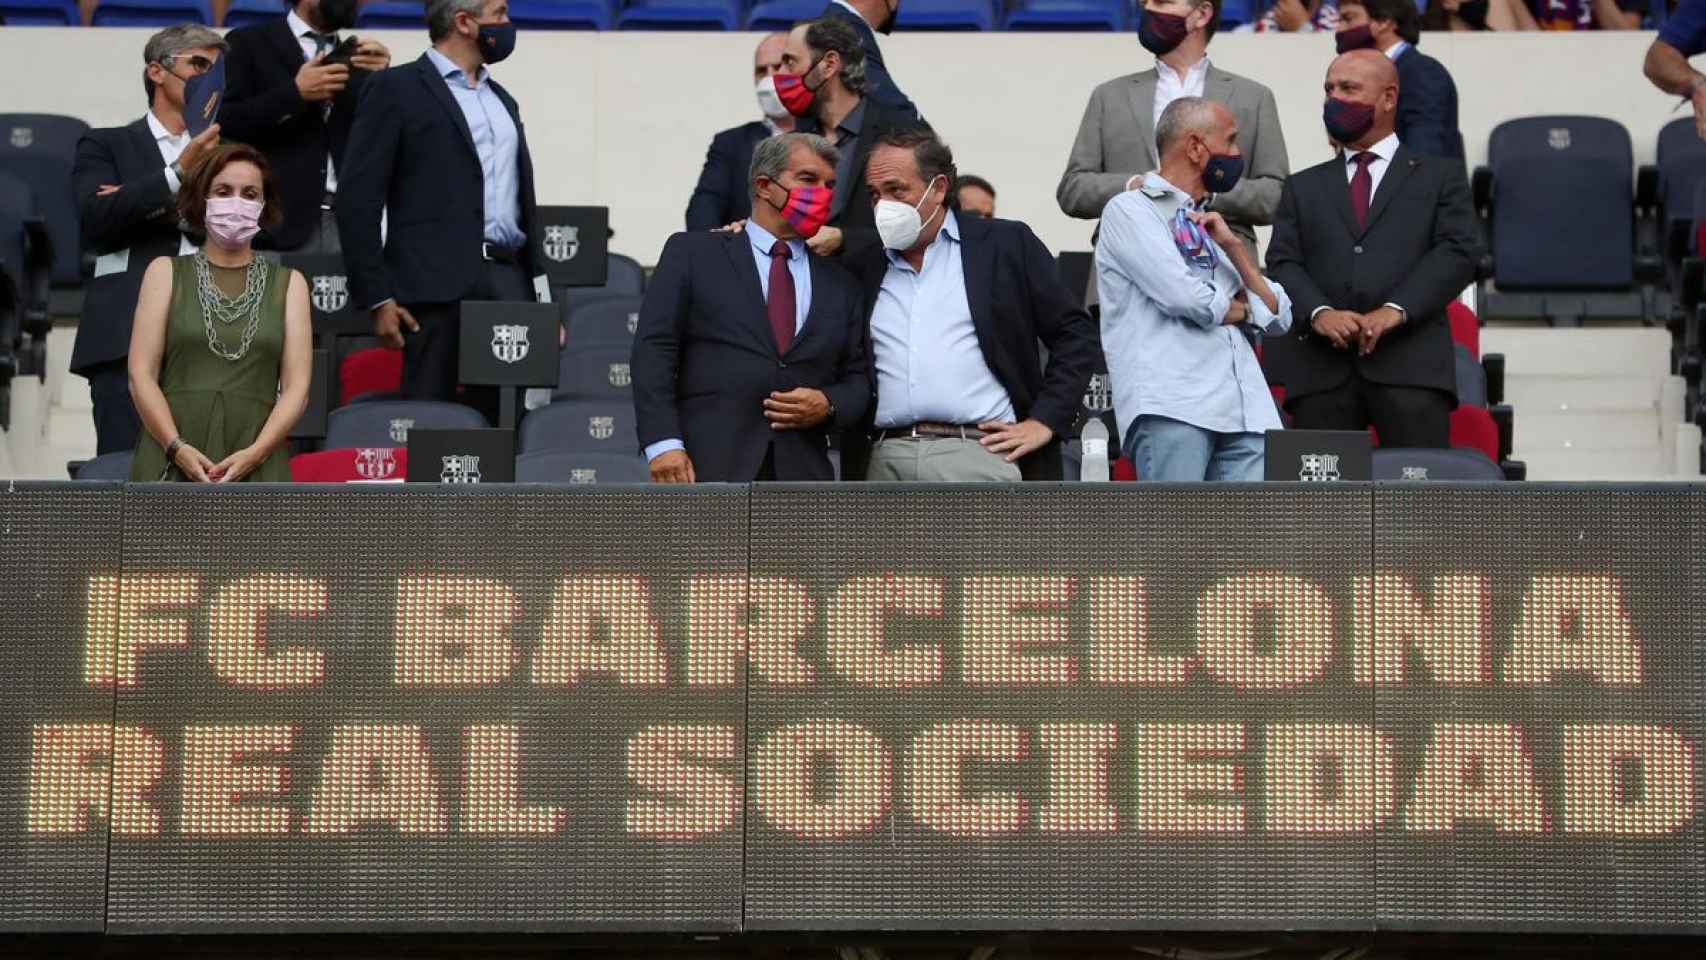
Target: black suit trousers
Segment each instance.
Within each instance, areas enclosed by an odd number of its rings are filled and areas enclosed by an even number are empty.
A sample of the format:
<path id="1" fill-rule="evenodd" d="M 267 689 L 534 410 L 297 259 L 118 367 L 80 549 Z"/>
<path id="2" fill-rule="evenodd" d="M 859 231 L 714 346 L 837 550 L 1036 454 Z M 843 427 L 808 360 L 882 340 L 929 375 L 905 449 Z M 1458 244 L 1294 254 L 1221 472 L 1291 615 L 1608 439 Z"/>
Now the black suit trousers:
<path id="1" fill-rule="evenodd" d="M 1445 448 L 1449 446 L 1449 422 L 1455 399 L 1443 391 L 1422 387 L 1397 386 L 1370 381 L 1354 370 L 1350 377 L 1337 387 L 1300 398 L 1287 404 L 1294 428 L 1318 430 L 1363 430 L 1373 425 L 1382 447 L 1427 448 Z"/>
<path id="2" fill-rule="evenodd" d="M 481 411 L 492 425 L 497 423 L 499 410 L 497 388 L 486 386 L 467 386 L 459 395 L 460 303 L 404 304 L 419 326 L 419 331 L 412 334 L 405 332 L 405 349 L 402 391 L 406 398 L 464 403 Z M 486 261 L 477 293 L 467 298 L 473 300 L 514 301 L 532 302 L 535 298 L 524 268 L 519 265 Z"/>
<path id="3" fill-rule="evenodd" d="M 115 361 L 104 362 L 85 369 L 83 373 L 90 385 L 93 418 L 97 436 L 97 455 L 135 450 L 141 431 L 141 423 L 129 390 L 128 359 L 122 358 Z"/>

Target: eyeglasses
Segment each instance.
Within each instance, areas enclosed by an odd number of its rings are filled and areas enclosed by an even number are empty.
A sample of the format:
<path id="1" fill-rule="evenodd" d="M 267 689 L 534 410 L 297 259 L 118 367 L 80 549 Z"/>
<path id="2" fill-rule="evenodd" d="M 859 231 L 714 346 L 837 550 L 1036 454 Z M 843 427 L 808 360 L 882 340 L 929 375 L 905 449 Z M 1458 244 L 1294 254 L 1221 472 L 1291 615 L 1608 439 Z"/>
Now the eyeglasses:
<path id="1" fill-rule="evenodd" d="M 193 75 L 205 74 L 212 69 L 214 62 L 206 57 L 198 55 L 177 54 L 163 58 L 163 62 L 168 63 L 175 61 L 186 61 Z"/>

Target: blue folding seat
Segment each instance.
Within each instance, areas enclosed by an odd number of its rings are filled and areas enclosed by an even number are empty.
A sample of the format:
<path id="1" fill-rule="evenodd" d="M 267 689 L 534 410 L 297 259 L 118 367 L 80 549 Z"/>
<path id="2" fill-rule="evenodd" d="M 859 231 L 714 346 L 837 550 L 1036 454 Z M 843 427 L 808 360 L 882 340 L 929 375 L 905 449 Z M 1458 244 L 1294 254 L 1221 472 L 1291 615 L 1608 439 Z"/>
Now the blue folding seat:
<path id="1" fill-rule="evenodd" d="M 607 30 L 613 27 L 612 0 L 517 0 L 509 9 L 510 18 L 522 30 Z"/>
<path id="2" fill-rule="evenodd" d="M 1656 155 L 1665 252 L 1667 261 L 1673 262 L 1688 254 L 1693 224 L 1697 217 L 1706 213 L 1696 206 L 1695 196 L 1706 182 L 1706 140 L 1700 139 L 1693 119 L 1685 117 L 1672 121 L 1662 128 L 1658 139 Z"/>
<path id="3" fill-rule="evenodd" d="M 277 19 L 286 13 L 283 3 L 272 0 L 231 0 L 225 14 L 223 26 L 227 28 L 237 28 Z"/>
<path id="4" fill-rule="evenodd" d="M 624 347 L 598 347 L 578 349 L 571 345 L 560 352 L 559 381 L 552 398 L 596 399 L 632 404 L 632 395 L 630 361 L 631 349 Z"/>
<path id="5" fill-rule="evenodd" d="M 798 23 L 814 19 L 823 13 L 828 4 L 826 0 L 767 0 L 752 6 L 747 22 L 747 29 L 751 31 L 768 31 L 787 30 Z"/>
<path id="6" fill-rule="evenodd" d="M 572 349 L 599 346 L 631 347 L 634 340 L 643 298 L 635 296 L 613 296 L 603 299 L 584 303 L 578 306 L 569 320 L 567 342 Z"/>
<path id="7" fill-rule="evenodd" d="M 1403 448 L 1381 447 L 1373 450 L 1372 475 L 1376 481 L 1412 480 L 1484 482 L 1504 482 L 1507 478 L 1504 470 L 1479 450 L 1460 448 Z"/>
<path id="8" fill-rule="evenodd" d="M 1584 116 L 1536 116 L 1507 121 L 1493 129 L 1488 149 L 1491 178 L 1489 199 L 1494 278 L 1500 291 L 1543 290 L 1627 290 L 1634 282 L 1634 227 L 1633 152 L 1629 132 L 1615 120 Z"/>
<path id="9" fill-rule="evenodd" d="M 0 15 L 7 26 L 52 26 L 67 27 L 81 25 L 81 17 L 77 4 L 71 0 L 0 0 Z"/>
<path id="10" fill-rule="evenodd" d="M 330 411 L 324 445 L 326 449 L 406 446 L 409 431 L 416 428 L 435 429 L 465 429 L 484 428 L 490 426 L 480 412 L 463 405 L 438 401 L 398 400 L 354 404 Z"/>
<path id="11" fill-rule="evenodd" d="M 551 452 L 592 452 L 619 455 L 634 455 L 639 451 L 635 413 L 632 403 L 608 399 L 560 400 L 526 413 L 520 425 L 517 448 L 520 453 Z"/>
<path id="12" fill-rule="evenodd" d="M 1004 27 L 1009 30 L 1044 31 L 1106 31 L 1115 32 L 1127 30 L 1130 4 L 1117 0 L 1021 0 L 1006 15 Z"/>
<path id="13" fill-rule="evenodd" d="M 589 302 L 609 299 L 613 296 L 640 296 L 644 291 L 644 272 L 637 260 L 621 254 L 609 253 L 607 257 L 607 281 L 603 286 L 555 288 L 554 294 L 564 303 L 568 314 L 571 318 L 578 307 Z"/>
<path id="14" fill-rule="evenodd" d="M 76 118 L 49 114 L 0 114 L 0 171 L 9 173 L 28 184 L 34 195 L 35 213 L 46 223 L 53 249 L 52 281 L 56 286 L 75 287 L 81 284 L 80 218 L 71 179 L 78 141 L 89 129 L 89 125 Z"/>
<path id="15" fill-rule="evenodd" d="M 632 0 L 617 13 L 617 26 L 625 30 L 738 30 L 745 19 L 745 0 Z"/>
<path id="16" fill-rule="evenodd" d="M 553 452 L 522 454 L 516 458 L 515 478 L 517 483 L 649 483 L 650 477 L 648 463 L 638 454 L 621 455 L 581 452 Z"/>
<path id="17" fill-rule="evenodd" d="M 1265 4 L 1260 0 L 1225 0 L 1220 5 L 1220 30 L 1229 31 L 1238 26 L 1254 21 L 1271 5 L 1271 0 Z"/>
<path id="18" fill-rule="evenodd" d="M 72 475 L 74 479 L 81 481 L 104 480 L 128 481 L 133 457 L 133 451 L 120 451 L 106 454 L 73 465 Z"/>
<path id="19" fill-rule="evenodd" d="M 905 0 L 899 6 L 895 22 L 896 28 L 911 31 L 989 31 L 995 29 L 998 21 L 992 0 Z"/>
<path id="20" fill-rule="evenodd" d="M 204 0 L 101 0 L 93 13 L 91 24 L 98 26 L 164 27 L 186 22 L 213 25 L 214 19 L 210 5 Z"/>
<path id="21" fill-rule="evenodd" d="M 425 26 L 425 9 L 423 3 L 405 2 L 398 0 L 382 0 L 362 5 L 357 16 L 357 27 L 365 29 L 417 29 Z"/>

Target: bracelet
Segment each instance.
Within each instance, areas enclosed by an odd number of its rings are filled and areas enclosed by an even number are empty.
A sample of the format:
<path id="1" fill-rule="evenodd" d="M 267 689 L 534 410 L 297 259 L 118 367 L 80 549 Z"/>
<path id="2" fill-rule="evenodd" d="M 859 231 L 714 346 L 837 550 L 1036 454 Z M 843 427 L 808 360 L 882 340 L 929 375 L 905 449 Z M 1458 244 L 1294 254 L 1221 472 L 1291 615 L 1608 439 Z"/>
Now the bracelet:
<path id="1" fill-rule="evenodd" d="M 177 436 L 169 443 L 165 449 L 165 457 L 171 463 L 174 459 L 175 454 L 184 444 L 183 437 Z"/>

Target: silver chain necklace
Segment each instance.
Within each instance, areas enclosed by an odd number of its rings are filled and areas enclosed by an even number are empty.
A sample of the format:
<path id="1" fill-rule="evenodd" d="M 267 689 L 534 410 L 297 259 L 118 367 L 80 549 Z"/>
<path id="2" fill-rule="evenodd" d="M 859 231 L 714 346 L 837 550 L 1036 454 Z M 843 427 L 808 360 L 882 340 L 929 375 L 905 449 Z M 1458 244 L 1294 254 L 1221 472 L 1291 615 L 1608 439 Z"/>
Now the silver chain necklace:
<path id="1" fill-rule="evenodd" d="M 236 298 L 226 297 L 213 280 L 209 263 L 203 251 L 199 250 L 194 255 L 197 290 L 210 350 L 216 355 L 233 362 L 240 360 L 246 355 L 258 331 L 260 306 L 265 295 L 269 271 L 257 255 L 247 267 L 245 290 Z M 227 348 L 215 323 L 227 327 L 246 317 L 247 321 L 240 344 L 233 353 Z"/>

